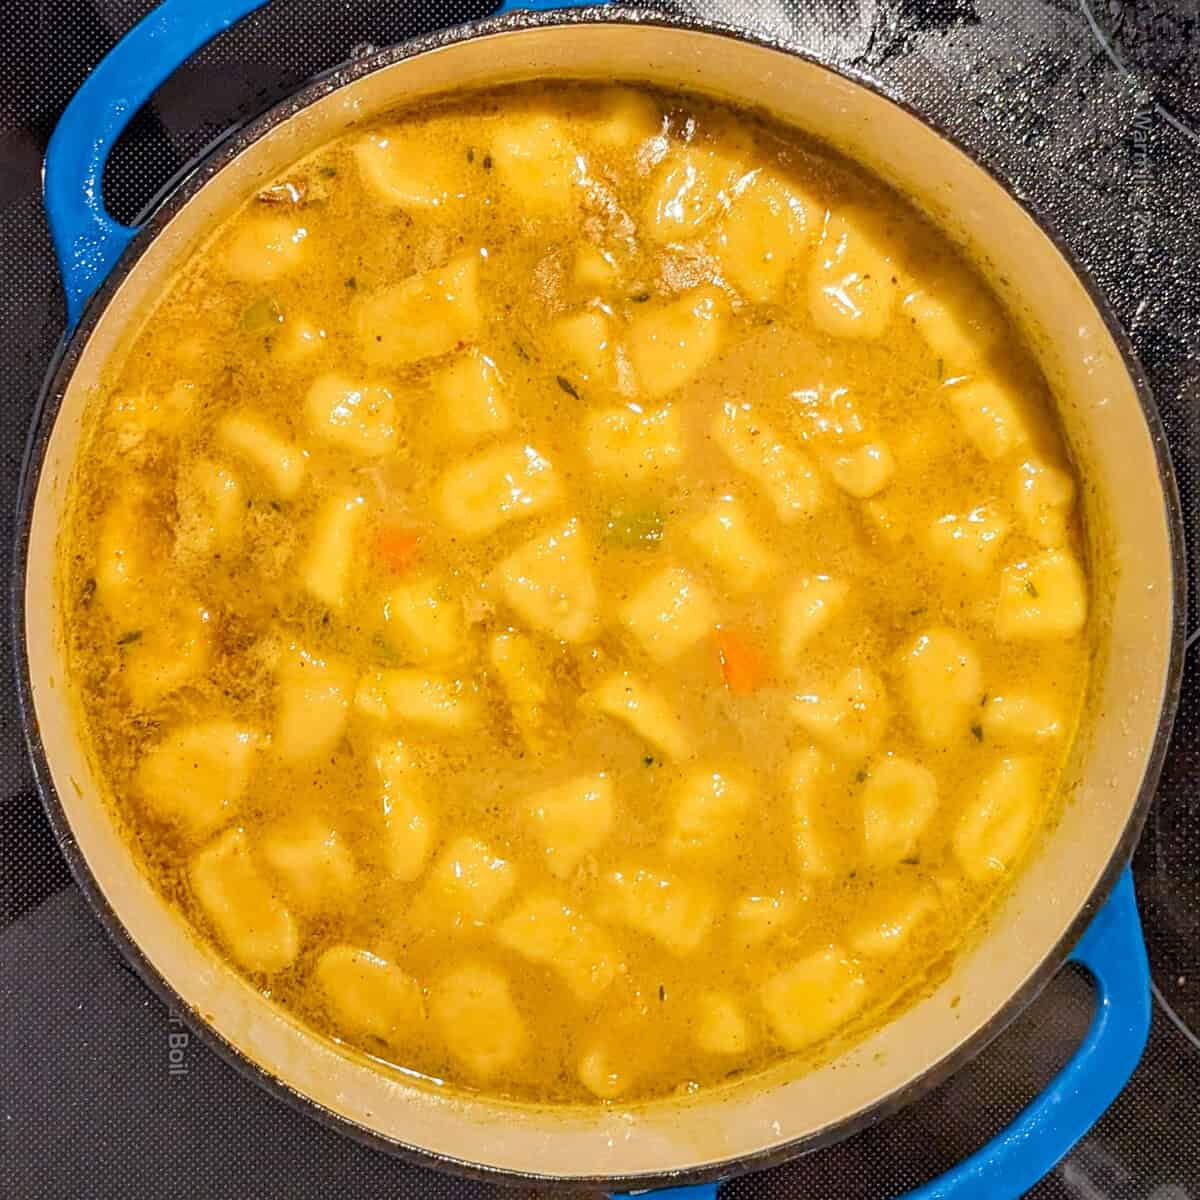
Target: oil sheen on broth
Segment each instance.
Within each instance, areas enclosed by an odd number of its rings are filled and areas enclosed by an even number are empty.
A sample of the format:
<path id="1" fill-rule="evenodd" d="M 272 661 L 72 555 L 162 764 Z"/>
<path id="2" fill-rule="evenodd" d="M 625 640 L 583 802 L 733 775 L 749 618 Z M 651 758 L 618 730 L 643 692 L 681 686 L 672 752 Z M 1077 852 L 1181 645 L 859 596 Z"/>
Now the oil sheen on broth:
<path id="1" fill-rule="evenodd" d="M 1048 821 L 1088 675 L 1087 588 L 1074 478 L 1043 379 L 983 282 L 912 208 L 867 173 L 784 128 L 690 95 L 559 83 L 474 94 L 361 127 L 303 160 L 246 203 L 184 267 L 97 401 L 65 540 L 63 581 L 71 668 L 96 763 L 154 881 L 238 970 L 313 1027 L 378 1059 L 459 1088 L 539 1101 L 632 1100 L 707 1085 L 796 1053 L 816 1058 L 875 1025 L 942 975 Z"/>

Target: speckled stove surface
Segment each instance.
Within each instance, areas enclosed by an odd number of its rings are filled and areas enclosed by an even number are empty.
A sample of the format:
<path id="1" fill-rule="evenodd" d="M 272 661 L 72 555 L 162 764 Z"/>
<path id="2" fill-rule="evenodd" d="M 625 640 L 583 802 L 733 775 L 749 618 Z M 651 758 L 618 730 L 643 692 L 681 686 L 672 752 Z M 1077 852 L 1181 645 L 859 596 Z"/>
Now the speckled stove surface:
<path id="1" fill-rule="evenodd" d="M 873 75 L 968 143 L 1051 218 L 1113 301 L 1148 369 L 1170 436 L 1194 547 L 1200 540 L 1200 0 L 673 0 L 666 7 L 713 16 L 785 38 Z M 305 1200 L 338 1196 L 483 1200 L 504 1195 L 493 1188 L 417 1169 L 345 1141 L 269 1098 L 191 1040 L 122 962 L 72 884 L 42 815 L 25 757 L 13 687 L 0 685 L 0 1195 L 15 1200 Z M 1183 707 L 1159 796 L 1134 864 L 1156 988 L 1154 1022 L 1147 1054 L 1131 1084 L 1091 1134 L 1031 1195 L 1038 1200 L 1200 1200 L 1200 667 L 1190 649 Z M 37 188 L 41 153 L 58 112 L 98 57 L 151 5 L 143 0 L 5 0 L 0 14 L 0 565 L 8 573 L 12 495 L 36 391 L 63 324 L 63 309 Z M 176 73 L 118 147 L 105 181 L 112 211 L 129 219 L 170 175 L 237 117 L 256 111 L 364 44 L 381 44 L 486 13 L 488 0 L 275 0 Z M 1090 988 L 1068 971 L 983 1056 L 913 1108 L 844 1144 L 724 1187 L 727 1200 L 888 1200 L 938 1173 L 995 1133 L 1065 1061 L 1089 1021 Z M 0 633 L 4 658 L 11 659 L 6 620 Z"/>

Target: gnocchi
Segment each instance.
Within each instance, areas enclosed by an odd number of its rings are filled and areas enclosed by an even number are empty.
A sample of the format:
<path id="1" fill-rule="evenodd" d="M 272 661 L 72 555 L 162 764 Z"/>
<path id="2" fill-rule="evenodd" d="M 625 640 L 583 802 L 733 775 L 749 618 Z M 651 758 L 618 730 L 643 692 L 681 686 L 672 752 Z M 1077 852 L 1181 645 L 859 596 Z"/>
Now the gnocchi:
<path id="1" fill-rule="evenodd" d="M 425 1018 L 423 997 L 418 983 L 394 963 L 366 949 L 345 945 L 336 945 L 323 952 L 314 968 L 314 975 L 336 1026 L 342 1031 L 361 1038 L 368 1038 L 390 1045 L 400 1044 L 423 1024 Z"/>
<path id="2" fill-rule="evenodd" d="M 642 392 L 653 400 L 681 388 L 701 372 L 717 355 L 727 314 L 727 305 L 721 293 L 712 288 L 705 288 L 661 305 L 648 305 L 632 320 L 627 339 L 626 352 Z"/>
<path id="3" fill-rule="evenodd" d="M 248 785 L 254 756 L 261 739 L 254 731 L 228 719 L 219 718 L 174 729 L 140 759 L 134 775 L 134 790 L 156 818 L 172 823 L 193 839 L 211 833 L 233 817 Z"/>
<path id="4" fill-rule="evenodd" d="M 188 871 L 190 886 L 200 908 L 231 956 L 246 969 L 257 974 L 273 974 L 287 968 L 296 957 L 299 947 L 299 934 L 295 920 L 253 860 L 245 828 L 234 826 L 193 856 Z"/>
<path id="5" fill-rule="evenodd" d="M 384 742 L 374 755 L 374 764 L 380 780 L 383 856 L 386 869 L 391 878 L 411 883 L 422 874 L 433 847 L 436 828 L 434 816 L 425 796 L 425 788 L 419 772 L 403 742 Z"/>
<path id="6" fill-rule="evenodd" d="M 340 741 L 348 721 L 351 702 L 354 692 L 354 669 L 351 663 L 338 657 L 321 657 L 293 644 L 281 660 L 278 670 L 278 696 L 272 745 L 274 751 L 287 762 L 300 762 L 327 755 Z"/>
<path id="7" fill-rule="evenodd" d="M 772 428 L 760 420 L 750 405 L 725 402 L 711 434 L 736 468 L 748 475 L 760 488 L 773 507 L 779 520 L 789 523 L 811 516 L 822 506 L 822 490 L 813 465 L 801 451 L 786 444 Z"/>
<path id="8" fill-rule="evenodd" d="M 511 408 L 505 397 L 504 380 L 494 361 L 476 348 L 472 348 L 453 361 L 435 377 L 434 387 L 447 423 L 454 434 L 466 440 L 473 440 L 504 432 L 510 428 L 513 420 Z"/>
<path id="9" fill-rule="evenodd" d="M 796 962 L 773 976 L 762 988 L 762 1002 L 767 1018 L 780 1040 L 791 1050 L 800 1050 L 829 1035 L 851 1018 L 865 1000 L 865 978 L 839 946 L 831 946 Z"/>
<path id="10" fill-rule="evenodd" d="M 554 506 L 560 500 L 561 488 L 552 463 L 532 446 L 514 442 L 489 449 L 451 469 L 444 475 L 439 488 L 440 511 L 444 520 L 459 533 L 469 537 L 481 537 L 491 533 L 507 522 L 534 516 Z"/>
<path id="11" fill-rule="evenodd" d="M 496 966 L 483 962 L 468 962 L 450 969 L 432 986 L 430 998 L 431 1014 L 451 1052 L 476 1080 L 487 1081 L 514 1064 L 523 1053 L 528 1042 L 528 1032 L 511 994 L 507 978 Z"/>
<path id="12" fill-rule="evenodd" d="M 400 368 L 425 359 L 439 357 L 473 341 L 480 325 L 479 288 L 479 256 L 466 253 L 439 266 L 359 299 L 356 312 L 358 340 L 362 357 L 373 367 Z"/>
<path id="13" fill-rule="evenodd" d="M 652 939 L 672 955 L 685 956 L 696 951 L 709 934 L 715 917 L 715 898 L 706 886 L 677 877 L 660 875 L 642 868 L 614 871 L 606 879 L 607 899 L 602 910 L 611 919 L 621 921 L 643 935 Z"/>
<path id="14" fill-rule="evenodd" d="M 305 402 L 306 417 L 310 428 L 314 434 L 350 451 L 371 457 L 386 455 L 394 449 L 397 439 L 397 407 L 391 391 L 381 384 L 359 381 L 339 373 L 328 373 L 320 376 L 310 385 Z"/>
<path id="15" fill-rule="evenodd" d="M 84 752 L 138 865 L 203 947 L 330 1045 L 456 1102 L 461 1091 L 500 1104 L 634 1106 L 779 1067 L 794 1074 L 871 1032 L 932 985 L 991 914 L 1049 826 L 1087 704 L 1092 652 L 1104 638 L 1101 534 L 1035 354 L 989 284 L 933 223 L 886 184 L 771 116 L 640 84 L 563 78 L 406 100 L 258 179 L 162 284 L 86 397 L 58 535 L 52 614 Z"/>
<path id="16" fill-rule="evenodd" d="M 810 273 L 809 302 L 813 322 L 823 332 L 837 337 L 874 339 L 880 337 L 888 327 L 901 296 L 899 276 L 901 269 L 881 230 L 872 227 L 878 224 L 862 211 L 827 215 L 815 261 Z"/>
<path id="17" fill-rule="evenodd" d="M 558 974 L 577 1000 L 585 1004 L 593 1004 L 611 984 L 615 976 L 616 964 L 608 938 L 594 925 L 570 907 L 551 895 L 545 894 L 532 897 L 506 917 L 497 928 L 497 937 L 501 944 L 534 963 L 551 969 Z"/>
<path id="18" fill-rule="evenodd" d="M 577 520 L 572 518 L 564 527 L 522 546 L 499 565 L 498 574 L 504 597 L 515 612 L 531 626 L 563 641 L 574 643 L 591 639 L 598 626 L 598 596 L 591 569 L 591 552 Z"/>
<path id="19" fill-rule="evenodd" d="M 580 776 L 536 793 L 529 798 L 525 810 L 527 823 L 543 853 L 547 868 L 558 879 L 568 879 L 586 857 L 599 849 L 612 832 L 614 817 L 614 791 L 611 779 L 603 773 L 591 776 Z"/>
<path id="20" fill-rule="evenodd" d="M 706 635 L 716 624 L 717 610 L 706 590 L 684 567 L 669 567 L 650 579 L 620 608 L 619 619 L 657 664 L 672 662 Z"/>

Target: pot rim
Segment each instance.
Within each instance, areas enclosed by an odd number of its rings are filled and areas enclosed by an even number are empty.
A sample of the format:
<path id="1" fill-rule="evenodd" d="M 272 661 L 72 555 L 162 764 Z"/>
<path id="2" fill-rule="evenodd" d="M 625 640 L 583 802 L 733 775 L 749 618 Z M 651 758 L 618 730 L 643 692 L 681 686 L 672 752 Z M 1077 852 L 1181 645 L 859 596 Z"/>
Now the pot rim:
<path id="1" fill-rule="evenodd" d="M 260 114 L 231 127 L 158 191 L 139 219 L 137 233 L 89 300 L 77 325 L 58 345 L 36 403 L 21 468 L 16 514 L 11 614 L 17 688 L 22 724 L 40 796 L 59 847 L 75 880 L 106 932 L 143 981 L 170 1010 L 179 1013 L 206 1047 L 273 1096 L 358 1143 L 423 1166 L 504 1185 L 552 1184 L 577 1191 L 686 1186 L 770 1167 L 848 1138 L 892 1115 L 939 1085 L 997 1037 L 1036 997 L 1059 970 L 1093 916 L 1100 909 L 1137 844 L 1161 773 L 1181 692 L 1185 653 L 1187 581 L 1182 510 L 1165 431 L 1147 379 L 1130 339 L 1090 271 L 1076 257 L 1066 239 L 1035 201 L 948 130 L 876 78 L 786 39 L 688 15 L 678 17 L 645 7 L 601 5 L 545 11 L 519 10 L 416 36 L 330 68 Z M 1003 189 L 1006 195 L 1027 213 L 1077 277 L 1122 357 L 1153 443 L 1168 530 L 1172 578 L 1172 630 L 1161 712 L 1142 781 L 1125 827 L 1086 902 L 1026 981 L 981 1028 L 907 1084 L 843 1121 L 775 1147 L 691 1169 L 684 1168 L 657 1175 L 561 1175 L 523 1172 L 472 1162 L 393 1139 L 335 1113 L 258 1066 L 192 1008 L 152 964 L 111 907 L 73 835 L 67 812 L 54 786 L 36 718 L 27 643 L 25 595 L 32 516 L 50 435 L 82 352 L 112 298 L 146 250 L 187 202 L 246 148 L 313 103 L 360 78 L 422 54 L 477 38 L 579 24 L 642 25 L 724 37 L 798 58 L 866 89 L 927 126 Z"/>

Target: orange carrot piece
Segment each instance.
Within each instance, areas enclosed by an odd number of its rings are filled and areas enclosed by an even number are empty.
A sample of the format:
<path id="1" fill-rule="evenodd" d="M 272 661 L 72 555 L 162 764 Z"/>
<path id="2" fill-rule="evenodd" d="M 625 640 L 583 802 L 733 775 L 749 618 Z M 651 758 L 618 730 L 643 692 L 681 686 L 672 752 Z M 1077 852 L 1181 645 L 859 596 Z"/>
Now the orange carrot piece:
<path id="1" fill-rule="evenodd" d="M 420 540 L 419 535 L 410 530 L 395 528 L 386 528 L 377 535 L 374 546 L 376 557 L 386 566 L 397 573 L 407 570 L 413 563 Z"/>
<path id="2" fill-rule="evenodd" d="M 738 634 L 728 629 L 718 627 L 715 632 L 718 654 L 725 683 L 735 695 L 743 696 L 750 695 L 765 682 L 768 674 L 767 662 L 762 654 Z"/>

